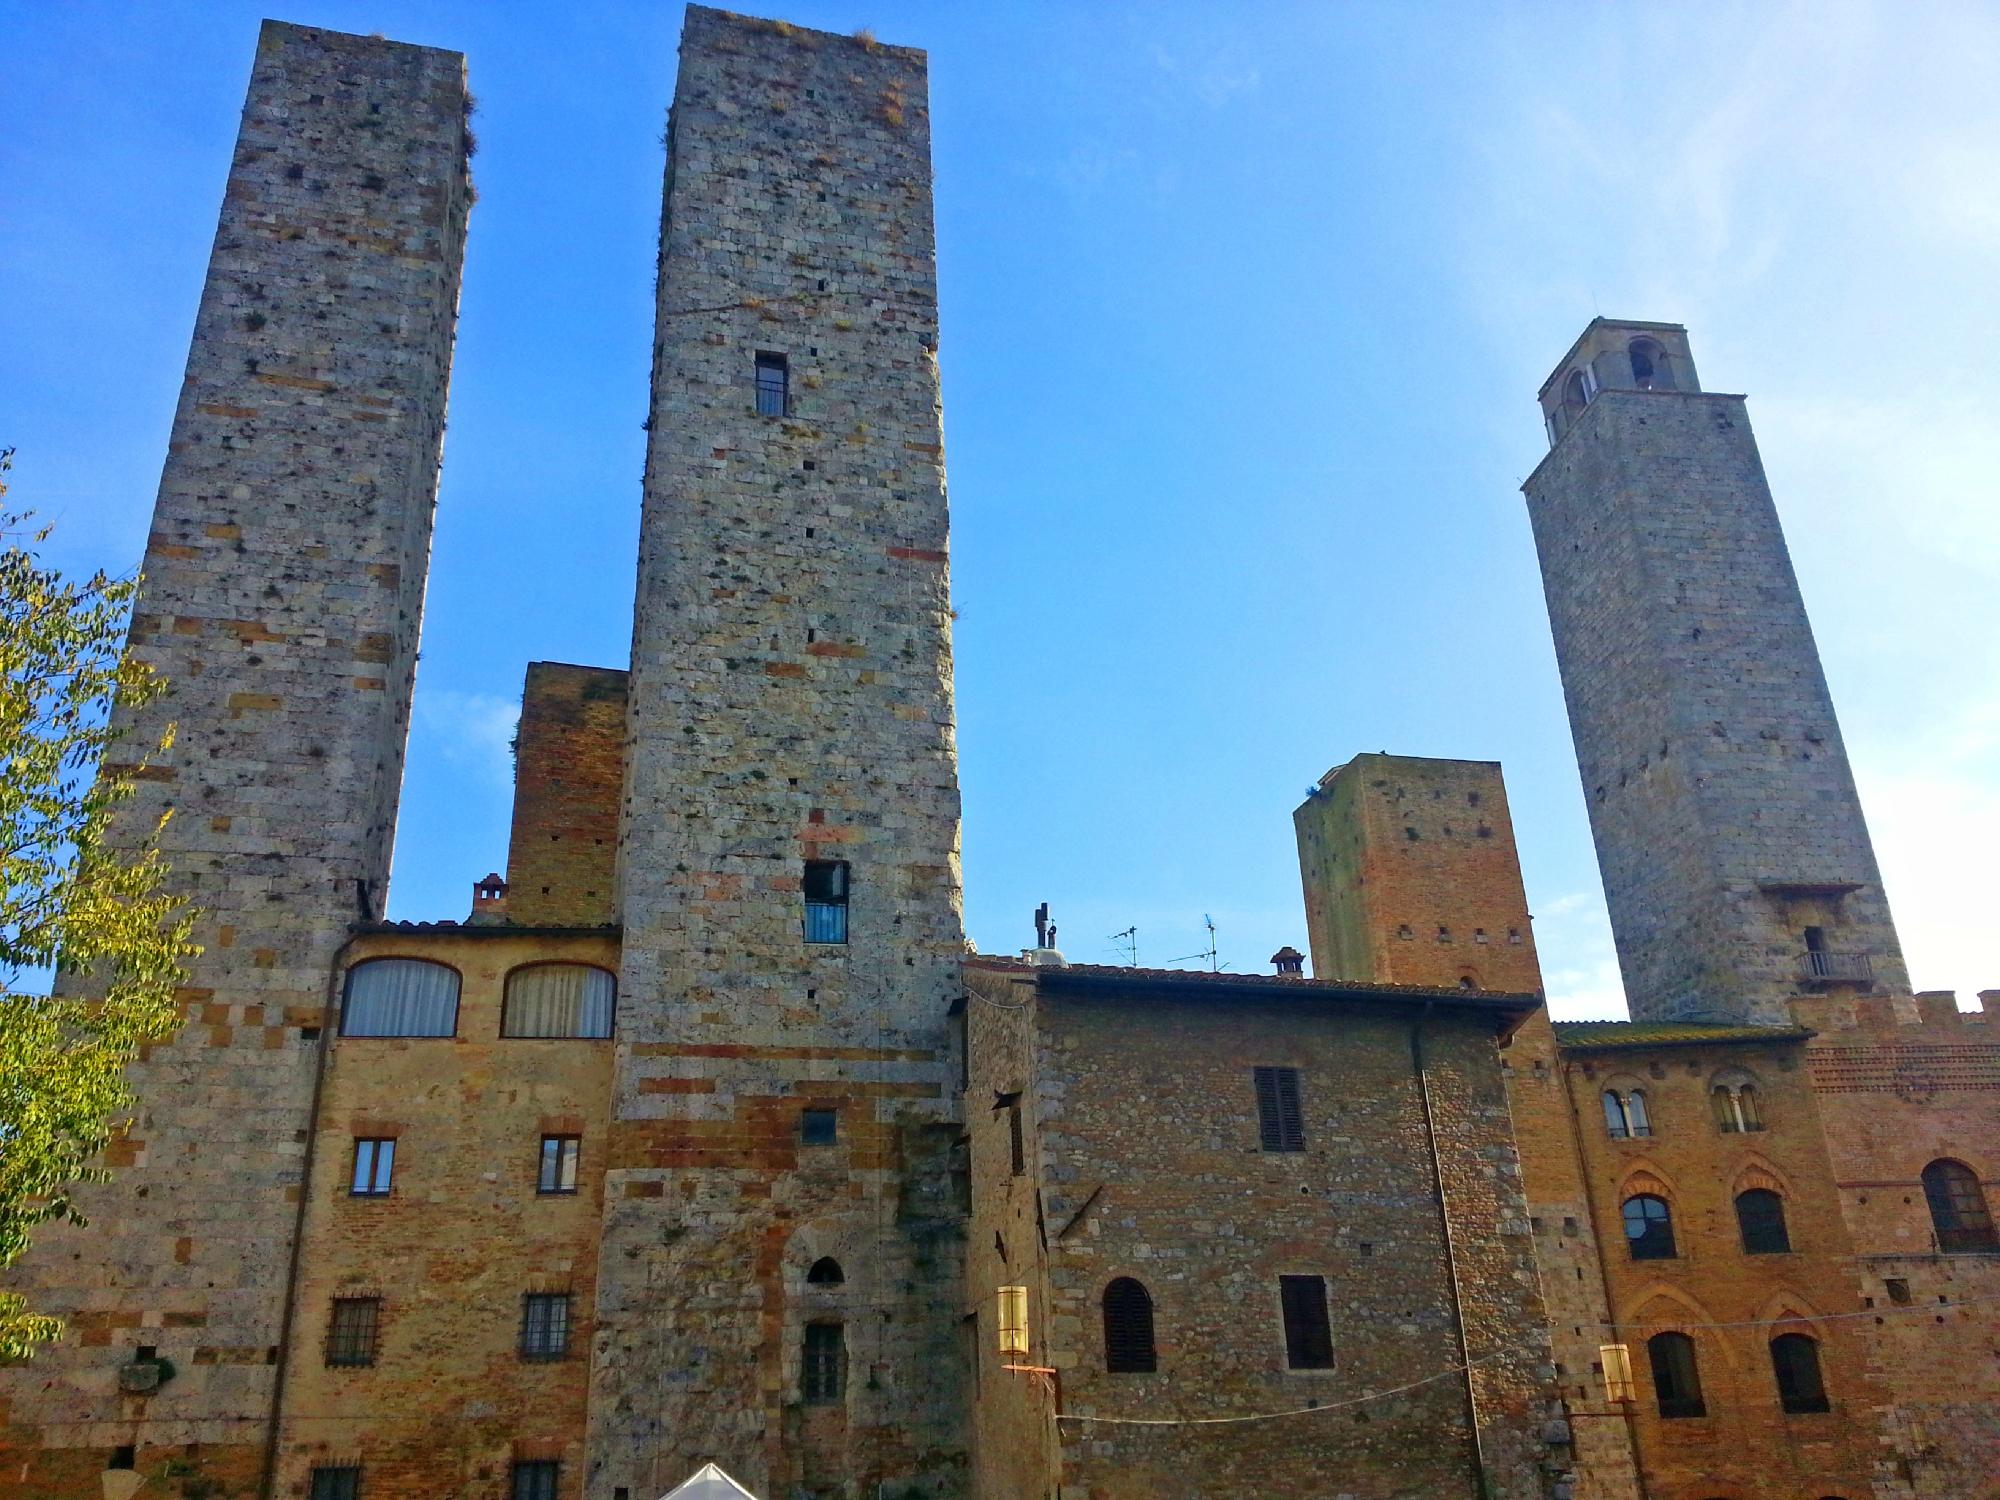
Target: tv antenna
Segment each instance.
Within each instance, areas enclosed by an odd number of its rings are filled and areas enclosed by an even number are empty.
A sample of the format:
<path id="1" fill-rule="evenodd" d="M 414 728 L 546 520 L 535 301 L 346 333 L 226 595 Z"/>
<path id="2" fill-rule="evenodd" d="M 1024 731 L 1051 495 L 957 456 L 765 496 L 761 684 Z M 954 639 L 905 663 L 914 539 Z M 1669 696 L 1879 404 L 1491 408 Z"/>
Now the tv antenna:
<path id="1" fill-rule="evenodd" d="M 1211 915 L 1204 914 L 1204 923 L 1208 937 L 1207 945 L 1204 950 L 1175 959 L 1170 962 L 1181 962 L 1197 959 L 1206 959 L 1211 972 L 1219 972 L 1223 966 L 1218 960 L 1217 937 L 1217 929 Z"/>
<path id="2" fill-rule="evenodd" d="M 1135 924 L 1121 931 L 1107 936 L 1110 942 L 1119 944 L 1127 965 L 1134 968 L 1138 967 L 1137 929 Z"/>

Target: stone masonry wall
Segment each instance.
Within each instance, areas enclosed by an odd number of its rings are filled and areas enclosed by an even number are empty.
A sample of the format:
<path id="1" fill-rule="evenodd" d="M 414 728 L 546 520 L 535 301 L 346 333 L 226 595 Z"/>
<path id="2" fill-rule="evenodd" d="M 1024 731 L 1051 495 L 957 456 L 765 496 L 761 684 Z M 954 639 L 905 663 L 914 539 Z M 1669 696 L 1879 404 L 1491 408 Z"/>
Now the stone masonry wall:
<path id="1" fill-rule="evenodd" d="M 583 1496 L 585 1419 L 614 1042 L 608 1040 L 507 1038 L 500 1035 L 506 975 L 521 964 L 560 962 L 615 968 L 616 939 L 489 928 L 368 933 L 348 951 L 348 967 L 378 957 L 417 958 L 450 965 L 462 975 L 456 1035 L 436 1038 L 333 1037 L 322 1084 L 285 1382 L 275 1497 L 306 1500 L 316 1465 L 359 1464 L 368 1500 L 505 1494 L 513 1459 L 559 1461 L 559 1500 Z M 332 1298 L 382 1297 L 377 1359 L 366 1367 L 331 1367 L 324 1356 Z M 530 1292 L 570 1294 L 572 1323 L 568 1357 L 534 1362 L 520 1357 L 522 1298 Z M 391 1192 L 385 1197 L 351 1195 L 354 1141 L 362 1137 L 396 1140 Z M 545 1133 L 580 1137 L 576 1192 L 538 1192 L 539 1148 Z"/>
<path id="2" fill-rule="evenodd" d="M 761 1493 L 959 1495 L 965 1481 L 957 1268 L 962 1224 L 950 1186 L 955 1126 L 946 1022 L 963 952 L 925 59 L 917 51 L 690 7 L 671 121 L 619 873 L 626 995 L 602 1261 L 599 1345 L 591 1407 L 593 1481 L 657 1493 L 713 1458 Z M 806 944 L 801 878 L 810 859 L 848 862 L 847 942 Z M 805 1403 L 799 1351 L 808 1320 L 842 1323 L 847 1377 L 838 1402 Z M 760 352 L 789 361 L 789 412 L 759 415 L 755 381 Z M 834 1110 L 836 1143 L 803 1144 L 801 1110 Z M 806 1289 L 806 1269 L 830 1255 L 845 1271 L 838 1294 Z"/>
<path id="3" fill-rule="evenodd" d="M 139 1117 L 109 1155 L 117 1180 L 84 1196 L 90 1228 L 49 1227 L 11 1280 L 69 1323 L 63 1343 L 0 1377 L 9 1449 L 3 1487 L 13 1494 L 82 1494 L 118 1444 L 136 1444 L 140 1474 L 174 1463 L 218 1496 L 253 1493 L 268 1428 L 317 1047 L 333 957 L 351 922 L 383 901 L 423 600 L 468 202 L 463 58 L 453 53 L 269 22 L 261 33 L 147 548 L 131 643 L 173 686 L 169 700 L 124 719 L 136 752 L 176 721 L 176 745 L 147 772 L 131 815 L 135 827 L 173 809 L 163 842 L 176 885 L 204 914 L 196 936 L 205 949 L 182 996 L 186 1028 L 132 1069 Z M 153 1345 L 178 1372 L 153 1396 L 120 1396 L 116 1371 L 138 1345 Z"/>
<path id="4" fill-rule="evenodd" d="M 594 926 L 616 922 L 616 862 L 628 701 L 628 674 L 620 670 L 535 661 L 527 669 L 515 753 L 515 791 L 507 873 L 507 913 L 513 921 L 529 925 Z"/>
<path id="5" fill-rule="evenodd" d="M 1806 924 L 1825 927 L 1829 949 L 1871 954 L 1876 978 L 1890 992 L 1909 987 L 1837 723 L 1741 396 L 1605 389 L 1578 419 L 1525 484 L 1569 712 L 1628 997 L 1638 1019 L 1698 1017 L 1783 1023 L 1799 982 Z M 1859 886 L 1838 900 L 1791 898 L 1761 888 L 1771 883 Z"/>

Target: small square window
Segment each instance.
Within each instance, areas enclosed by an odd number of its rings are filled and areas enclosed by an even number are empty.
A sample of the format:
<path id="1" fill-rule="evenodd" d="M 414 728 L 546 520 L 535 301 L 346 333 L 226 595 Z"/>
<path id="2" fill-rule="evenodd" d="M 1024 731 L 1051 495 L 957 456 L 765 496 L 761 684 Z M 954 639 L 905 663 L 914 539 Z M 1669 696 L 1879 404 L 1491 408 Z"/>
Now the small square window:
<path id="1" fill-rule="evenodd" d="M 309 1496 L 311 1500 L 361 1500 L 361 1468 L 357 1465 L 318 1466 L 312 1469 Z"/>
<path id="2" fill-rule="evenodd" d="M 569 1135 L 546 1135 L 541 1138 L 541 1145 L 537 1191 L 541 1194 L 574 1194 L 577 1190 L 577 1171 L 580 1154 L 580 1137 Z"/>
<path id="3" fill-rule="evenodd" d="M 844 861 L 806 861 L 802 883 L 805 906 L 805 941 L 816 944 L 844 944 L 848 939 L 849 866 Z"/>
<path id="4" fill-rule="evenodd" d="M 374 1297 L 335 1298 L 332 1304 L 325 1358 L 327 1366 L 371 1366 L 376 1362 L 379 1328 L 380 1298 Z"/>
<path id="5" fill-rule="evenodd" d="M 788 360 L 785 354 L 759 351 L 755 361 L 756 389 L 756 409 L 759 415 L 781 417 L 789 415 L 789 383 Z"/>
<path id="6" fill-rule="evenodd" d="M 520 1355 L 523 1360 L 546 1361 L 566 1358 L 569 1351 L 571 1296 L 567 1293 L 553 1294 L 527 1294 L 523 1300 L 523 1317 L 520 1340 Z"/>
<path id="7" fill-rule="evenodd" d="M 837 1113 L 833 1108 L 803 1108 L 800 1118 L 801 1143 L 810 1146 L 829 1146 L 835 1144 L 837 1139 Z"/>
<path id="8" fill-rule="evenodd" d="M 560 1468 L 556 1461 L 539 1460 L 535 1461 L 515 1461 L 511 1473 L 511 1500 L 556 1500 Z"/>
<path id="9" fill-rule="evenodd" d="M 136 1468 L 136 1449 L 134 1445 L 122 1445 L 115 1449 L 106 1468 L 116 1471 L 130 1471 Z"/>
<path id="10" fill-rule="evenodd" d="M 350 1196 L 388 1196 L 391 1190 L 396 1143 L 394 1138 L 355 1138 L 350 1190 Z"/>

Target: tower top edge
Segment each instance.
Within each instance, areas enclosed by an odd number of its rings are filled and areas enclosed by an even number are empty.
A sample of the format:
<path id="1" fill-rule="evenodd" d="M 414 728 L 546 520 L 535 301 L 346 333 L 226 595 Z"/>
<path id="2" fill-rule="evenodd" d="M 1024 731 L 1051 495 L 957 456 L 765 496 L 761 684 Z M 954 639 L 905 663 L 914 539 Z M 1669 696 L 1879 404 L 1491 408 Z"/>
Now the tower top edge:
<path id="1" fill-rule="evenodd" d="M 750 31 L 797 41 L 815 47 L 828 43 L 845 44 L 878 53 L 886 53 L 920 62 L 927 58 L 925 50 L 918 47 L 881 42 L 864 28 L 852 34 L 834 32 L 796 24 L 779 18 L 754 16 L 720 8 L 691 3 L 686 6 L 684 36 L 692 34 L 698 24 L 725 27 L 738 31 Z"/>
<path id="2" fill-rule="evenodd" d="M 405 54 L 426 54 L 453 62 L 463 69 L 466 55 L 457 50 L 395 40 L 378 33 L 369 35 L 345 32 L 326 27 L 266 18 L 260 24 L 259 52 L 299 42 L 309 43 L 325 49 L 358 53 Z"/>

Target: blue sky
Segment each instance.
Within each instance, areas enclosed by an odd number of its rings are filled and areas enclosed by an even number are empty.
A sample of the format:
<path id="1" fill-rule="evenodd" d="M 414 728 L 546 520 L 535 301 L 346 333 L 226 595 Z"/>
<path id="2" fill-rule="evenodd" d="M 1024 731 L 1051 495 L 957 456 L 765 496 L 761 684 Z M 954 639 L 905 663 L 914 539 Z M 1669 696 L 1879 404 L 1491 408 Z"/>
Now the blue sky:
<path id="1" fill-rule="evenodd" d="M 1115 961 L 1110 934 L 1136 924 L 1143 963 L 1197 953 L 1213 913 L 1224 960 L 1250 972 L 1304 933 L 1289 811 L 1325 769 L 1364 749 L 1503 761 L 1555 1013 L 1618 1015 L 1618 985 L 1519 485 L 1545 448 L 1533 392 L 1593 313 L 1686 322 L 1707 387 L 1748 393 L 1919 988 L 2000 986 L 1993 850 L 2000 847 L 2000 389 L 1992 338 L 2000 322 L 2000 8 L 1949 4 L 936 4 L 795 0 L 785 17 L 931 51 L 969 931 L 987 952 L 1029 943 L 1035 903 L 1050 900 L 1072 959 Z M 282 18 L 466 51 L 481 142 L 436 547 L 392 899 L 395 916 L 462 917 L 474 878 L 504 864 L 514 710 L 526 661 L 627 662 L 663 127 L 680 16 L 678 5 L 295 1 Z M 0 137 L 0 442 L 19 445 L 13 498 L 57 519 L 64 565 L 128 570 L 140 555 L 262 4 L 0 2 L 9 42 L 8 128 Z"/>

